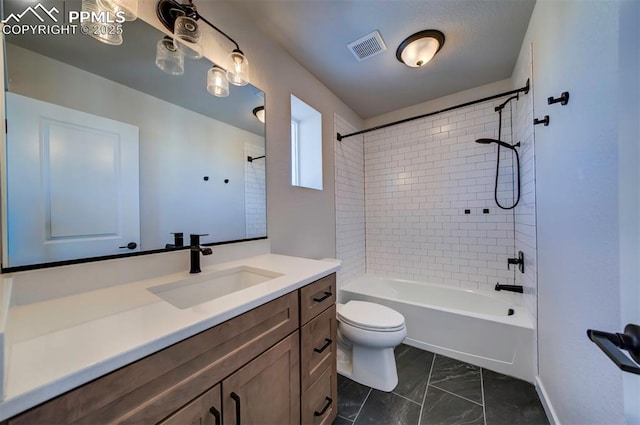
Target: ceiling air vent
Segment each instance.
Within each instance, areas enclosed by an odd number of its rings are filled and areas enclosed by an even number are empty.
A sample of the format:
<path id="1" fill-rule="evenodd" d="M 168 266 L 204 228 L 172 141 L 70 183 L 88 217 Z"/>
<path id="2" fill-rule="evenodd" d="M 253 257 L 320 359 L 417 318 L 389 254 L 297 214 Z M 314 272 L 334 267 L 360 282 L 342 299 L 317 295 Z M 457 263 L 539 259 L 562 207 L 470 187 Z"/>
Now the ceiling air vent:
<path id="1" fill-rule="evenodd" d="M 348 45 L 349 50 L 351 51 L 358 61 L 362 61 L 385 51 L 387 48 L 379 32 L 377 30 L 356 40 L 349 44 Z"/>

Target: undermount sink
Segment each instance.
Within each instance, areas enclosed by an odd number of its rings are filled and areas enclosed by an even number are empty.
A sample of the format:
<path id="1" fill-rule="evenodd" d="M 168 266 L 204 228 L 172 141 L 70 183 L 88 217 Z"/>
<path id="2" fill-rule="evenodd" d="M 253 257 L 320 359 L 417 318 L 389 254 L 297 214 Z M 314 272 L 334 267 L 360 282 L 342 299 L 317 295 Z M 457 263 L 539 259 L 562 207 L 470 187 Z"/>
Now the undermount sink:
<path id="1" fill-rule="evenodd" d="M 241 266 L 216 272 L 201 274 L 181 280 L 147 288 L 151 292 L 178 308 L 183 309 L 189 308 L 220 297 L 257 285 L 272 279 L 282 276 L 282 274 L 262 269 L 245 266 Z"/>

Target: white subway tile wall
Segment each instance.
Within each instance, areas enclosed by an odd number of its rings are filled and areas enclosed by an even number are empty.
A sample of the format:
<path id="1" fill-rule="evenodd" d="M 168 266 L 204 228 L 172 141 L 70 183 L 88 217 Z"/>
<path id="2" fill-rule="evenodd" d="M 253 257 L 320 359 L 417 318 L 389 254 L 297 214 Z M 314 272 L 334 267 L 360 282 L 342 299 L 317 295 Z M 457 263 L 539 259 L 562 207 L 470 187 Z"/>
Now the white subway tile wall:
<path id="1" fill-rule="evenodd" d="M 266 236 L 266 183 L 265 172 L 266 158 L 251 162 L 245 161 L 245 203 L 246 225 L 246 237 L 249 238 Z M 244 146 L 245 160 L 247 156 L 255 157 L 265 155 L 265 147 L 245 142 Z"/>
<path id="2" fill-rule="evenodd" d="M 335 140 L 335 165 L 336 221 L 336 255 L 342 262 L 342 266 L 337 275 L 337 286 L 341 286 L 345 283 L 365 273 L 365 210 L 364 187 L 364 155 L 363 136 L 356 136 L 339 141 Z M 347 134 L 357 130 L 338 115 L 334 113 L 334 127 L 335 133 Z"/>
<path id="3" fill-rule="evenodd" d="M 452 285 L 463 288 L 492 290 L 496 282 L 513 285 L 515 271 L 507 269 L 507 258 L 514 256 L 514 212 L 502 210 L 494 203 L 494 182 L 496 170 L 497 144 L 483 145 L 474 143 L 477 138 L 498 138 L 498 115 L 493 108 L 506 99 L 498 99 L 398 125 L 366 134 L 364 144 L 365 162 L 366 260 L 367 273 L 378 275 Z M 502 148 L 498 197 L 502 205 L 509 205 L 514 201 L 513 155 L 510 150 Z M 512 144 L 511 104 L 502 113 L 502 140 Z"/>

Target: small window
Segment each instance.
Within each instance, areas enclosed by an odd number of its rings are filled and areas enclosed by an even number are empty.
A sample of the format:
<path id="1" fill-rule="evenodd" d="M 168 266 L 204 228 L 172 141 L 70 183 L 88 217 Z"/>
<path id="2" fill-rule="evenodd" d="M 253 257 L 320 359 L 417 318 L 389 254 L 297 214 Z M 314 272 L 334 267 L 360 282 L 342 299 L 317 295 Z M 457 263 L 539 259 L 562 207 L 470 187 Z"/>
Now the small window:
<path id="1" fill-rule="evenodd" d="M 321 113 L 305 103 L 293 95 L 291 95 L 291 121 L 292 185 L 319 190 L 323 190 L 322 157 L 322 124 Z"/>
<path id="2" fill-rule="evenodd" d="M 291 160 L 292 168 L 292 185 L 296 186 L 300 186 L 299 179 L 299 151 L 298 128 L 298 122 L 292 119 L 291 124 L 291 148 L 292 162 Z"/>

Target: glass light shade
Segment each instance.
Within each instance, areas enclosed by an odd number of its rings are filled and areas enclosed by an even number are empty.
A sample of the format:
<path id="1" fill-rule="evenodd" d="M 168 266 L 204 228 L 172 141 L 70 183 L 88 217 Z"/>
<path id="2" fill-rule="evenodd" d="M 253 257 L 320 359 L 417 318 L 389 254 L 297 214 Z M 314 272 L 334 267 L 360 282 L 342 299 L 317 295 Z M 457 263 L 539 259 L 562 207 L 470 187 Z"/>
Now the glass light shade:
<path id="1" fill-rule="evenodd" d="M 262 123 L 265 123 L 265 108 L 262 106 L 258 106 L 260 107 L 256 107 L 253 111 L 254 116 Z"/>
<path id="2" fill-rule="evenodd" d="M 237 86 L 244 86 L 248 84 L 249 78 L 249 63 L 247 59 L 241 51 L 235 48 L 228 57 L 227 70 L 226 76 L 229 82 Z"/>
<path id="3" fill-rule="evenodd" d="M 98 0 L 97 2 L 100 7 L 104 10 L 108 10 L 114 15 L 119 13 L 124 15 L 124 19 L 127 21 L 133 21 L 137 19 L 138 5 L 138 0 Z"/>
<path id="4" fill-rule="evenodd" d="M 435 38 L 425 37 L 416 40 L 408 44 L 404 49 L 401 54 L 402 59 L 405 64 L 411 67 L 421 67 L 430 61 L 438 50 L 440 46 L 439 42 Z"/>
<path id="5" fill-rule="evenodd" d="M 184 57 L 183 53 L 175 48 L 173 41 L 170 37 L 166 37 L 157 42 L 156 57 L 156 61 L 155 59 L 156 66 L 164 72 L 171 75 L 182 75 L 184 72 Z"/>
<path id="6" fill-rule="evenodd" d="M 225 71 L 218 66 L 214 66 L 207 72 L 207 91 L 211 94 L 217 97 L 227 97 L 229 94 L 229 84 L 225 76 Z"/>
<path id="7" fill-rule="evenodd" d="M 89 22 L 83 21 L 80 23 L 90 23 L 89 28 L 90 29 L 86 34 L 105 44 L 114 45 L 121 45 L 123 42 L 122 34 L 117 31 L 113 31 L 113 24 L 107 24 L 97 21 L 91 21 L 89 17 Z M 87 12 L 91 16 L 99 16 L 108 11 L 100 7 L 96 0 L 82 0 L 82 12 Z"/>
<path id="8" fill-rule="evenodd" d="M 184 15 L 179 17 L 175 20 L 174 29 L 174 44 L 177 49 L 183 53 L 185 57 L 192 59 L 200 59 L 203 54 L 203 49 L 200 41 L 201 39 L 201 32 L 199 26 L 194 18 Z"/>

